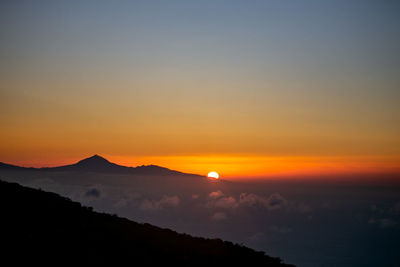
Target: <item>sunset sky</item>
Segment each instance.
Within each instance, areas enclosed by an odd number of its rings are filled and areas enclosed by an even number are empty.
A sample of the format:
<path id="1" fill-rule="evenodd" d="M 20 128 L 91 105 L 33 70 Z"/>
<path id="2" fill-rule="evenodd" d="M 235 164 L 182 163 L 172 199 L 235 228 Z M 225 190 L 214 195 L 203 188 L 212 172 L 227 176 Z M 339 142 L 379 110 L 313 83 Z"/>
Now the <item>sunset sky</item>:
<path id="1" fill-rule="evenodd" d="M 400 173 L 400 1 L 203 1 L 0 1 L 0 161 L 23 166 L 52 166 L 72 163 L 97 153 L 114 162 L 129 166 L 155 164 L 182 171 L 203 174 L 216 170 L 223 177 L 258 177 L 280 175 L 304 175 L 366 173 Z"/>

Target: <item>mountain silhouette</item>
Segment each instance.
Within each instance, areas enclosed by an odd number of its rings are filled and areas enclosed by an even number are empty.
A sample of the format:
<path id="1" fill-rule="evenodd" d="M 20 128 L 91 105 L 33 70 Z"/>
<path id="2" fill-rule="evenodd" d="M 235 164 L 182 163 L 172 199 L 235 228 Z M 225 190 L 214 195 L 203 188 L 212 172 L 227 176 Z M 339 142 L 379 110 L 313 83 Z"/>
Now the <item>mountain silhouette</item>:
<path id="1" fill-rule="evenodd" d="M 114 164 L 110 162 L 104 158 L 96 154 L 96 155 L 93 156 L 82 160 L 75 164 L 76 166 L 80 166 L 90 168 L 98 168 L 106 166 L 112 167 L 110 166 L 119 166 L 116 164 Z"/>
<path id="2" fill-rule="evenodd" d="M 145 165 L 134 167 L 129 167 L 120 165 L 113 163 L 102 157 L 96 154 L 96 155 L 84 159 L 74 164 L 62 166 L 54 167 L 35 168 L 29 167 L 22 167 L 14 165 L 3 163 L 0 162 L 0 169 L 15 170 L 24 170 L 47 171 L 55 171 L 62 172 L 66 171 L 77 172 L 88 172 L 111 173 L 124 174 L 141 175 L 164 176 L 179 176 L 183 175 L 200 176 L 196 174 L 190 174 L 177 171 L 155 165 Z"/>
<path id="3" fill-rule="evenodd" d="M 5 170 L 31 170 L 36 168 L 19 167 L 21 166 L 19 166 L 13 165 L 0 162 L 0 169 Z"/>
<path id="4" fill-rule="evenodd" d="M 190 236 L 186 234 L 179 234 L 171 230 L 158 228 L 149 224 L 141 224 L 113 215 L 95 212 L 90 208 L 81 206 L 81 204 L 60 196 L 56 194 L 21 186 L 17 184 L 0 181 L 0 208 L 3 216 L 0 221 L 2 245 L 2 262 L 7 262 L 11 266 L 73 266 L 77 265 L 92 266 L 215 266 L 293 266 L 281 263 L 281 259 L 268 256 L 263 252 L 256 251 L 246 247 L 217 239 L 208 239 Z M 102 162 L 100 158 L 93 159 Z M 81 163 L 85 165 L 88 161 Z"/>

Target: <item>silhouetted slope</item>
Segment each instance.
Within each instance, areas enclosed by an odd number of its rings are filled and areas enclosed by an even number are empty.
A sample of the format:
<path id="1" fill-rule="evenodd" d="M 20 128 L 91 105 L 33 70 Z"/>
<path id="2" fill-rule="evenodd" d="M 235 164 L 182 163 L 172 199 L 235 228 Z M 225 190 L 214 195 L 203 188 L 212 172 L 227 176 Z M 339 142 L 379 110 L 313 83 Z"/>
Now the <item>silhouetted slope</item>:
<path id="1" fill-rule="evenodd" d="M 256 266 L 290 266 L 280 263 L 280 259 L 267 256 L 262 252 L 258 252 L 242 246 L 216 239 L 195 238 L 184 234 L 179 234 L 171 230 L 163 229 L 147 224 L 140 224 L 112 215 L 93 212 L 91 208 L 83 207 L 78 203 L 62 197 L 54 193 L 50 193 L 21 186 L 17 184 L 0 181 L 1 224 L 2 262 L 11 261 L 11 265 L 29 264 L 30 266 L 43 265 L 102 265 L 113 266 L 117 265 L 138 266 L 168 265 L 175 266 L 227 266 L 231 265 Z"/>
<path id="2" fill-rule="evenodd" d="M 21 167 L 0 162 L 0 169 L 15 170 L 25 170 L 50 171 L 66 172 L 64 171 L 83 172 L 94 172 L 105 173 L 126 174 L 139 175 L 162 176 L 172 176 L 189 175 L 196 176 L 200 177 L 200 175 L 192 174 L 188 174 L 177 171 L 171 170 L 167 168 L 154 165 L 145 165 L 134 167 L 129 167 L 120 165 L 110 162 L 106 159 L 98 155 L 94 155 L 94 156 L 84 159 L 74 164 L 56 167 L 35 168 L 31 168 Z"/>

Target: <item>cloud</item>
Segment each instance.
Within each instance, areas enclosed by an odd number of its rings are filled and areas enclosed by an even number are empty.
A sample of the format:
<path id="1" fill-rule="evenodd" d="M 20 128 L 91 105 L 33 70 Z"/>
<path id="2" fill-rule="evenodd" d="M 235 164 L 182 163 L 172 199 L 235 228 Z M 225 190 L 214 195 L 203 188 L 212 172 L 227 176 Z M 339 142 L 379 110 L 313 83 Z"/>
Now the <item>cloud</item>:
<path id="1" fill-rule="evenodd" d="M 251 193 L 241 193 L 239 199 L 239 204 L 252 207 L 261 206 L 266 208 L 269 210 L 278 210 L 283 208 L 287 206 L 288 205 L 288 201 L 279 194 L 277 193 L 271 194 L 268 198 L 264 197 Z"/>
<path id="2" fill-rule="evenodd" d="M 101 196 L 101 191 L 99 189 L 95 188 L 92 188 L 88 190 L 85 193 L 85 197 L 89 197 L 98 198 Z"/>
<path id="3" fill-rule="evenodd" d="M 270 210 L 277 210 L 286 207 L 288 204 L 287 200 L 277 193 L 273 193 L 275 194 L 270 195 L 266 201 L 265 206 Z"/>
<path id="4" fill-rule="evenodd" d="M 164 196 L 159 202 L 159 203 L 161 206 L 170 207 L 175 207 L 179 205 L 180 201 L 179 197 L 178 196 L 174 196 L 168 197 L 170 196 Z"/>
<path id="5" fill-rule="evenodd" d="M 225 195 L 221 190 L 212 192 L 208 195 L 210 199 L 205 206 L 215 208 L 230 209 L 234 209 L 240 206 L 244 206 L 255 207 L 260 206 L 268 209 L 269 210 L 276 210 L 281 209 L 287 206 L 288 204 L 287 200 L 277 193 L 272 194 L 268 197 L 264 197 L 251 193 L 241 193 L 237 201 L 233 196 L 229 196 Z M 303 212 L 307 212 L 311 211 L 311 207 L 304 205 L 299 206 L 299 211 Z"/>
<path id="6" fill-rule="evenodd" d="M 165 195 L 159 200 L 151 200 L 145 199 L 141 204 L 139 208 L 143 210 L 159 210 L 167 208 L 173 208 L 179 206 L 180 202 L 180 200 L 178 196 L 169 196 Z"/>
<path id="7" fill-rule="evenodd" d="M 224 194 L 222 191 L 218 190 L 219 191 L 211 192 L 209 195 L 209 197 L 215 199 L 219 198 L 225 195 Z"/>
<path id="8" fill-rule="evenodd" d="M 235 208 L 239 205 L 238 204 L 235 198 L 231 196 L 226 196 L 222 191 L 218 190 L 219 191 L 211 192 L 209 195 L 210 200 L 207 202 L 206 206 L 209 207 L 215 208 L 230 209 Z"/>
<path id="9" fill-rule="evenodd" d="M 215 221 L 219 221 L 227 219 L 227 217 L 225 213 L 221 212 L 217 212 L 213 214 L 211 218 L 211 219 Z"/>
<path id="10" fill-rule="evenodd" d="M 215 207 L 220 208 L 228 209 L 235 208 L 237 207 L 237 203 L 235 199 L 236 198 L 230 197 L 224 197 L 217 199 L 214 204 Z"/>
<path id="11" fill-rule="evenodd" d="M 141 198 L 141 194 L 137 192 L 125 192 L 117 198 L 117 200 L 114 205 L 115 208 L 120 208 L 133 204 L 137 204 L 137 202 L 138 198 L 140 202 Z"/>
<path id="12" fill-rule="evenodd" d="M 258 196 L 252 193 L 248 194 L 249 193 L 241 193 L 239 197 L 239 203 L 244 205 L 253 206 L 254 206 L 260 203 L 263 203 L 263 200 Z"/>

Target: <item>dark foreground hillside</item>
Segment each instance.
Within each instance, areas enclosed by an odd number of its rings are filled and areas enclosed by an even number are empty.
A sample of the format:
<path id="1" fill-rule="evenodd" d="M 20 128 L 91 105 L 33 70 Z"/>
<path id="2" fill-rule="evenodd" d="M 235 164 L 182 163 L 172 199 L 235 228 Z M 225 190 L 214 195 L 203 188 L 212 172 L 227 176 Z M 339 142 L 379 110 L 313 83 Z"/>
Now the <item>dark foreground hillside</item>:
<path id="1" fill-rule="evenodd" d="M 28 264 L 32 266 L 39 264 L 54 265 L 87 265 L 162 266 L 206 266 L 210 265 L 226 266 L 230 265 L 255 266 L 291 266 L 281 263 L 280 259 L 270 257 L 264 254 L 242 246 L 216 239 L 197 238 L 147 224 L 141 224 L 111 215 L 94 212 L 90 209 L 59 195 L 21 186 L 17 184 L 0 181 L 0 189 L 2 262 L 9 262 L 13 265 Z"/>

